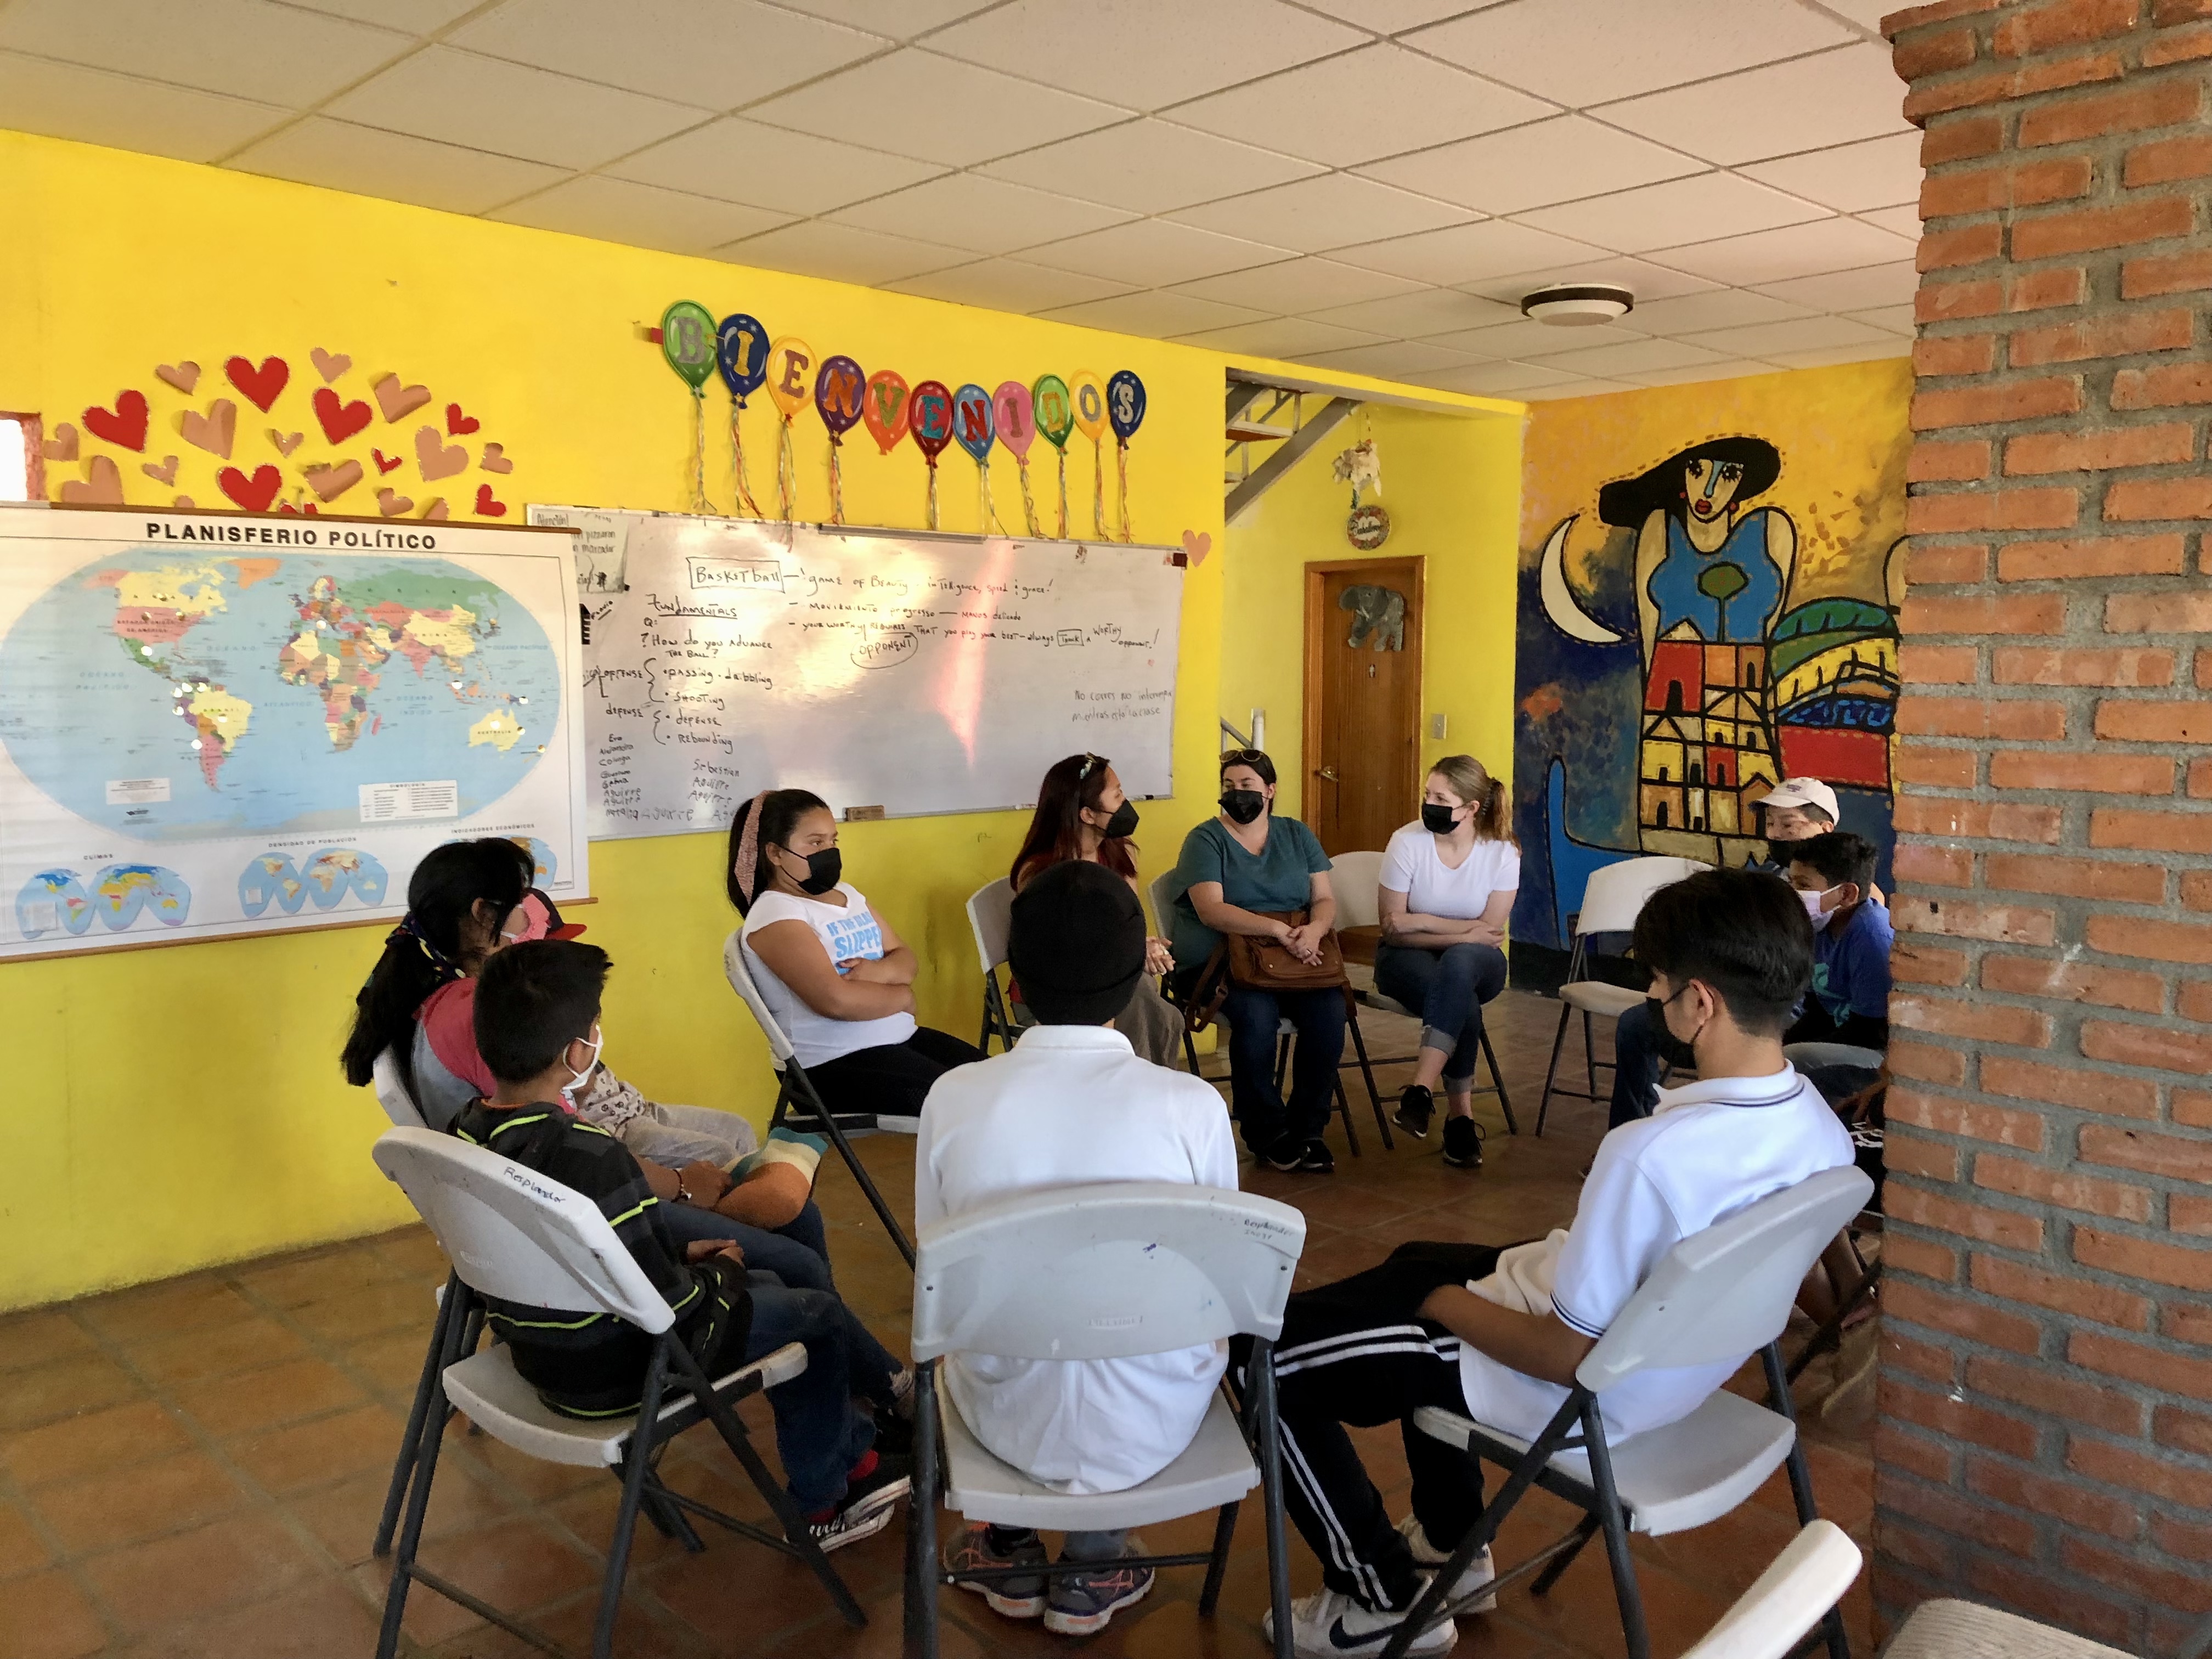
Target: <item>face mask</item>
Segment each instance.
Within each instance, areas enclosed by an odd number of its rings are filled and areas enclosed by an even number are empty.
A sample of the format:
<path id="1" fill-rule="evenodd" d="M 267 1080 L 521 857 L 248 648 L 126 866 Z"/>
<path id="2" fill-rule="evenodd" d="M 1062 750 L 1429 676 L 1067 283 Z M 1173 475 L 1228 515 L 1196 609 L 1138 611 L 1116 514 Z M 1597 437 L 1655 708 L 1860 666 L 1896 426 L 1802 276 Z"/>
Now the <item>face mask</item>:
<path id="1" fill-rule="evenodd" d="M 842 878 L 842 860 L 840 848 L 833 847 L 807 855 L 808 875 L 797 883 L 803 891 L 811 896 L 818 896 L 836 887 Z"/>
<path id="2" fill-rule="evenodd" d="M 1103 836 L 1109 839 L 1125 838 L 1133 835 L 1139 826 L 1139 815 L 1133 804 L 1125 799 L 1111 815 L 1107 823 L 1100 832 Z"/>
<path id="3" fill-rule="evenodd" d="M 1456 826 L 1455 814 L 1458 809 L 1435 803 L 1425 802 L 1421 807 L 1421 821 L 1425 829 L 1433 834 L 1441 836 L 1452 834 Z"/>
<path id="4" fill-rule="evenodd" d="M 592 1055 L 584 1070 L 575 1074 L 570 1083 L 562 1086 L 560 1091 L 573 1111 L 577 1093 L 586 1090 L 598 1069 L 605 1037 L 602 1032 L 594 1036 L 591 1043 Z"/>
<path id="5" fill-rule="evenodd" d="M 1828 893 L 1836 890 L 1832 888 L 1817 891 L 1797 890 L 1797 895 L 1806 909 L 1812 925 L 1816 932 L 1825 930 L 1832 921 L 1835 912 L 1822 909 L 1822 902 Z"/>
<path id="6" fill-rule="evenodd" d="M 1224 791 L 1219 799 L 1220 809 L 1234 822 L 1240 824 L 1249 824 L 1260 816 L 1265 805 L 1265 797 L 1258 791 L 1232 789 Z"/>
<path id="7" fill-rule="evenodd" d="M 1657 1010 L 1653 1041 L 1654 1052 L 1664 1064 L 1680 1069 L 1693 1068 L 1696 1065 L 1693 1044 L 1674 1035 L 1666 1024 L 1665 1010 L 1689 988 L 1668 999 L 1649 998 Z"/>

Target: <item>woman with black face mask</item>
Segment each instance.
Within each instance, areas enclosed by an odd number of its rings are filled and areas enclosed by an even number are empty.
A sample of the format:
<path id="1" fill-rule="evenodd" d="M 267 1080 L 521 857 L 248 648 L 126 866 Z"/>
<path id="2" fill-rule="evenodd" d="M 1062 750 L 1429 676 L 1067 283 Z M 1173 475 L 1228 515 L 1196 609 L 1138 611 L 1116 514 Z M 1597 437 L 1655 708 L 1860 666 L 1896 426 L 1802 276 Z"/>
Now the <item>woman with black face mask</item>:
<path id="1" fill-rule="evenodd" d="M 1503 992 L 1508 967 L 1502 948 L 1519 880 L 1520 854 L 1511 838 L 1504 787 L 1469 755 L 1439 759 L 1427 775 L 1420 819 L 1395 831 L 1382 858 L 1377 903 L 1383 937 L 1374 962 L 1376 988 L 1419 1014 L 1423 1023 L 1414 1079 L 1402 1092 L 1395 1121 L 1418 1138 L 1426 1138 L 1434 1114 L 1434 1091 L 1441 1081 L 1449 1102 L 1443 1135 L 1444 1162 L 1465 1169 L 1482 1166 L 1480 1134 L 1471 1112 L 1474 1079 L 1480 1061 L 1483 1006 Z"/>
<path id="2" fill-rule="evenodd" d="M 943 1071 L 983 1057 L 977 1048 L 948 1034 L 916 1024 L 913 1012 L 916 957 L 856 889 L 843 882 L 836 819 L 824 802 L 806 790 L 764 791 L 738 809 L 730 830 L 727 896 L 745 919 L 741 939 L 753 979 L 824 1102 L 842 1127 L 915 1129 L 929 1088 Z"/>
<path id="3" fill-rule="evenodd" d="M 1030 824 L 1008 875 L 1015 892 L 1053 864 L 1078 860 L 1098 863 L 1127 881 L 1143 905 L 1132 839 L 1139 825 L 1139 814 L 1107 758 L 1089 753 L 1067 757 L 1047 770 Z M 1113 1023 L 1140 1057 L 1165 1066 L 1178 1066 L 1182 1035 L 1182 1016 L 1161 995 L 1156 977 L 1173 967 L 1169 942 L 1164 937 L 1147 938 L 1146 965 L 1128 1002 Z M 1027 1024 L 1017 984 L 1013 988 L 1018 1018 Z"/>
<path id="4" fill-rule="evenodd" d="M 1195 826 L 1184 842 L 1174 884 L 1179 890 L 1170 921 L 1178 997 L 1187 1000 L 1225 933 L 1273 939 L 1301 963 L 1319 963 L 1336 908 L 1329 882 L 1330 861 L 1311 830 L 1298 820 L 1272 814 L 1277 774 L 1269 757 L 1249 748 L 1221 755 L 1219 817 Z M 1219 1009 L 1228 1024 L 1233 1105 L 1243 1138 L 1255 1155 L 1279 1170 L 1324 1173 L 1334 1170 L 1333 1155 L 1322 1138 L 1337 1082 L 1347 1013 L 1340 987 L 1265 990 L 1231 981 Z M 1275 1087 L 1273 1063 L 1280 1019 L 1291 1019 L 1297 1032 L 1288 1101 Z M 1308 921 L 1296 926 L 1263 912 L 1307 912 Z"/>

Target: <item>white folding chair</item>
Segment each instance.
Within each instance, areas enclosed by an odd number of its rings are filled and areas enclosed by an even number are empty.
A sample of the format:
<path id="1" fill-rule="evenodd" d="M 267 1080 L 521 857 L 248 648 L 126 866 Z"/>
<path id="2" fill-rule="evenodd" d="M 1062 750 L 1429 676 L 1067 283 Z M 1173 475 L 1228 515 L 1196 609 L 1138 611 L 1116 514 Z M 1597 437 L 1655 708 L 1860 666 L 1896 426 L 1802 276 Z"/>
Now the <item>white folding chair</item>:
<path id="1" fill-rule="evenodd" d="M 1743 1593 L 1715 1626 L 1684 1653 L 1683 1659 L 1785 1659 L 1828 1610 L 1835 1607 L 1859 1573 L 1862 1553 L 1839 1527 L 1825 1519 L 1808 1523 L 1768 1569 Z"/>
<path id="2" fill-rule="evenodd" d="M 373 1087 L 379 1103 L 396 1127 L 428 1127 L 426 1121 L 408 1090 L 393 1050 L 387 1048 L 378 1054 L 373 1064 Z"/>
<path id="3" fill-rule="evenodd" d="M 1156 923 L 1165 933 L 1171 933 L 1172 907 L 1181 892 L 1173 885 L 1176 871 L 1170 869 L 1154 878 L 1148 887 Z M 1194 1076 L 1200 1073 L 1200 1066 L 1194 1038 L 1186 1023 L 1182 1038 L 1188 1066 Z M 1182 1012 L 1180 1005 L 1176 1003 L 1173 992 L 1173 973 L 1167 975 L 1163 986 L 1163 996 Z"/>
<path id="4" fill-rule="evenodd" d="M 1650 855 L 1600 867 L 1589 877 L 1580 909 L 1570 916 L 1575 934 L 1566 981 L 1559 989 L 1562 1011 L 1549 1062 L 1534 1132 L 1541 1136 L 1553 1094 L 1598 1101 L 1596 1073 L 1602 1063 L 1595 1060 L 1592 1023 L 1594 1016 L 1614 1019 L 1647 999 L 1643 992 L 1587 978 L 1589 939 L 1596 934 L 1628 933 L 1651 893 L 1710 866 L 1686 858 Z M 1569 1090 L 1555 1084 L 1559 1055 L 1571 1018 L 1578 1011 L 1582 1016 L 1589 1089 L 1586 1092 Z"/>
<path id="5" fill-rule="evenodd" d="M 1304 1239 L 1305 1218 L 1294 1207 L 1253 1194 L 1167 1182 L 1121 1182 L 1060 1188 L 1006 1200 L 934 1223 L 921 1235 L 910 1347 L 917 1367 L 915 1455 L 909 1537 L 908 1627 L 924 1659 L 936 1659 L 938 1587 L 1006 1573 L 954 1574 L 942 1567 L 935 1534 L 938 1497 L 967 1519 L 1015 1527 L 1095 1531 L 1131 1528 L 1218 1509 L 1210 1552 L 1130 1558 L 1132 1565 L 1207 1565 L 1199 1611 L 1211 1617 L 1222 1584 L 1238 1506 L 1256 1484 L 1262 1494 L 1278 1659 L 1289 1659 L 1289 1592 L 1272 1353 Z M 1121 1492 L 1071 1495 L 1044 1486 L 987 1451 L 938 1377 L 942 1357 L 963 1352 L 1058 1361 L 1101 1359 L 1170 1352 L 1241 1334 L 1252 1337 L 1242 1422 L 1225 1395 L 1217 1395 L 1190 1446 L 1152 1479 Z M 1051 1577 L 1093 1564 L 1060 1562 L 1020 1571 Z"/>
<path id="6" fill-rule="evenodd" d="M 1335 928 L 1340 933 L 1346 928 L 1379 927 L 1379 882 L 1382 854 L 1372 851 L 1356 851 L 1332 855 L 1332 889 L 1336 899 Z M 1492 1046 L 1486 1021 L 1480 1032 L 1480 1046 L 1493 1082 L 1480 1092 L 1495 1093 L 1510 1133 L 1518 1134 L 1517 1122 Z M 1371 984 L 1364 992 L 1355 989 L 1355 1004 L 1419 1020 L 1420 1014 L 1385 994 Z M 1416 1062 L 1419 1055 L 1369 1061 L 1354 1010 L 1353 1036 L 1371 1096 L 1375 1095 L 1371 1066 Z M 1391 1144 L 1387 1122 L 1378 1100 L 1376 1108 L 1378 1122 L 1382 1122 L 1386 1148 Z"/>
<path id="7" fill-rule="evenodd" d="M 1503 1486 L 1382 1652 L 1382 1659 L 1401 1659 L 1414 1634 L 1448 1616 L 1447 1594 L 1532 1484 L 1583 1510 L 1577 1528 L 1484 1588 L 1486 1596 L 1534 1573 L 1533 1593 L 1546 1594 L 1591 1537 L 1603 1534 L 1630 1659 L 1650 1659 L 1650 1644 L 1628 1543 L 1631 1530 L 1662 1536 L 1717 1521 L 1749 1498 L 1778 1466 L 1786 1464 L 1800 1525 L 1818 1519 L 1778 1347 L 1799 1285 L 1826 1243 L 1871 1194 L 1872 1182 L 1855 1166 L 1825 1171 L 1761 1200 L 1680 1243 L 1663 1257 L 1577 1369 L 1575 1387 L 1534 1443 L 1442 1409 L 1424 1407 L 1413 1418 L 1417 1431 L 1510 1471 Z M 1719 1389 L 1686 1419 L 1607 1446 L 1601 1395 L 1639 1371 L 1713 1364 L 1747 1352 L 1760 1353 L 1771 1394 L 1766 1406 Z M 1825 1618 L 1831 1659 L 1850 1659 L 1840 1616 L 1832 1611 Z"/>
<path id="8" fill-rule="evenodd" d="M 832 1115 L 795 1055 L 793 1044 L 764 1001 L 746 963 L 740 928 L 728 935 L 724 950 L 725 976 L 747 1007 L 768 1042 L 779 1089 L 769 1126 L 770 1132 L 784 1124 L 787 1113 L 794 1105 L 812 1120 L 799 1126 L 809 1133 L 823 1132 L 834 1145 L 908 1267 L 915 1263 L 914 1248 L 851 1145 L 850 1135 L 871 1133 L 877 1128 L 911 1133 L 918 1133 L 918 1119 L 870 1116 L 860 1123 Z"/>
<path id="9" fill-rule="evenodd" d="M 799 1376 L 807 1366 L 805 1347 L 792 1343 L 712 1382 L 673 1331 L 675 1316 L 592 1200 L 495 1153 L 422 1128 L 393 1128 L 374 1146 L 376 1164 L 403 1188 L 455 1267 L 441 1308 L 441 1361 L 384 1612 L 377 1659 L 392 1659 L 410 1584 L 418 1582 L 535 1646 L 557 1653 L 549 1639 L 416 1562 L 450 1401 L 495 1439 L 542 1462 L 618 1471 L 623 1491 L 603 1580 L 592 1649 L 594 1659 L 609 1659 L 634 1528 L 641 1510 L 697 1549 L 688 1523 L 672 1526 L 686 1510 L 799 1560 L 811 1570 L 851 1626 L 866 1621 L 787 1493 L 755 1453 L 732 1403 Z M 471 1356 L 457 1340 L 465 1315 L 487 1298 L 556 1310 L 592 1310 L 623 1321 L 655 1338 L 635 1413 L 585 1420 L 555 1413 L 515 1370 L 510 1350 L 498 1344 Z M 663 1486 L 653 1466 L 665 1443 L 702 1420 L 711 1420 L 773 1512 L 782 1535 L 725 1515 Z"/>
<path id="10" fill-rule="evenodd" d="M 1881 1659 L 2127 1659 L 2124 1651 L 2014 1613 L 1950 1599 L 1940 1599 L 1920 1603 L 1894 1632 L 1882 1650 Z M 2212 1624 L 2201 1627 L 2178 1651 L 2176 1659 L 2198 1659 L 2212 1631 Z"/>
<path id="11" fill-rule="evenodd" d="M 999 980 L 998 969 L 1007 962 L 1013 890 L 1010 878 L 1001 878 L 978 889 L 967 900 L 965 908 L 978 953 L 983 980 L 983 1012 L 978 1047 L 988 1054 L 992 1039 L 998 1038 L 1003 1050 L 1012 1050 L 1020 1030 Z"/>

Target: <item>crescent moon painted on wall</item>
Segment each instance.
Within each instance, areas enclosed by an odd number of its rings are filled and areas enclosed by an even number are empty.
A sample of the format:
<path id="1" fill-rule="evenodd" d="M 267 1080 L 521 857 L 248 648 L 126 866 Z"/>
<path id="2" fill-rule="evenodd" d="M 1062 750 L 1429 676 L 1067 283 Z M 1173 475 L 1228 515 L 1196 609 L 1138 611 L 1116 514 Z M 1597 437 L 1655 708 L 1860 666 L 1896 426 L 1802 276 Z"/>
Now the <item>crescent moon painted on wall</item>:
<path id="1" fill-rule="evenodd" d="M 1564 572 L 1564 553 L 1570 531 L 1579 515 L 1570 515 L 1555 528 L 1542 550 L 1540 569 L 1540 592 L 1545 611 L 1553 624 L 1571 638 L 1600 645 L 1619 643 L 1624 636 L 1595 620 L 1580 608 Z"/>

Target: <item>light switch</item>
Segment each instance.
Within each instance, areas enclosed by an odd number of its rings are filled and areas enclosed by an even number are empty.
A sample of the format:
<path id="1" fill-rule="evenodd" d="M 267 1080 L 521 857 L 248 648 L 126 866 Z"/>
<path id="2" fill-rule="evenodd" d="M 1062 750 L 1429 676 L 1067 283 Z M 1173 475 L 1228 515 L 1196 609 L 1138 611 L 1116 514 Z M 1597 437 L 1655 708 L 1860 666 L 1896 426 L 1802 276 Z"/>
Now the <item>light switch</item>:
<path id="1" fill-rule="evenodd" d="M 1430 716 L 1429 727 L 1429 736 L 1431 740 L 1443 740 L 1447 732 L 1447 716 L 1442 713 L 1434 713 Z"/>

